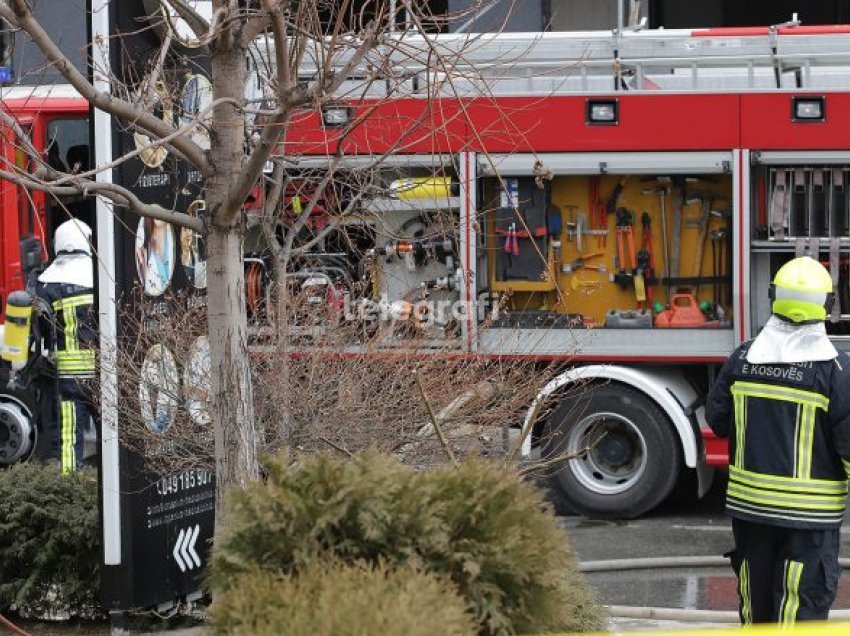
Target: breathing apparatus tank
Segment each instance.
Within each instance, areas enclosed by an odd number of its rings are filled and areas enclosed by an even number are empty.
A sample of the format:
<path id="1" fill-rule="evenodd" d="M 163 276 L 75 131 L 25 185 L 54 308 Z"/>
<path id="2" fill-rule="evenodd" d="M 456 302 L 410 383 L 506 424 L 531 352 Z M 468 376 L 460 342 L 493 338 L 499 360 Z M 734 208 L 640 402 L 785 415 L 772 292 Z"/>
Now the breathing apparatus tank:
<path id="1" fill-rule="evenodd" d="M 2 358 L 10 363 L 13 371 L 19 371 L 25 367 L 28 361 L 33 308 L 33 298 L 27 291 L 16 291 L 9 294 L 7 300 L 5 329 L 2 353 Z"/>
<path id="2" fill-rule="evenodd" d="M 5 324 L 3 328 L 3 339 L 0 357 L 11 365 L 8 388 L 13 389 L 17 387 L 19 375 L 29 364 L 30 340 L 33 316 L 33 296 L 25 291 L 14 291 L 7 298 Z M 3 394 L 0 400 L 0 468 L 25 460 L 32 455 L 36 444 L 37 430 L 31 412 L 19 398 L 13 393 Z"/>

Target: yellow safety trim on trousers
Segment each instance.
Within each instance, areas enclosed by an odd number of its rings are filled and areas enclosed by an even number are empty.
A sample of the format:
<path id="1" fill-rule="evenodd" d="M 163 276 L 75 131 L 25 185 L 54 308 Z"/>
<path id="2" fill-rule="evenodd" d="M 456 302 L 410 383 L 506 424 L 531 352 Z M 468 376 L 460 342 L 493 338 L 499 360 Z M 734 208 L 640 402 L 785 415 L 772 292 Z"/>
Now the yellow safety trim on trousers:
<path id="1" fill-rule="evenodd" d="M 743 560 L 740 567 L 739 582 L 739 590 L 741 601 L 741 609 L 742 623 L 746 625 L 752 623 L 751 597 L 750 592 L 749 569 L 747 560 Z"/>
<path id="2" fill-rule="evenodd" d="M 734 461 L 734 466 L 743 466 L 745 440 L 746 418 L 746 401 L 744 395 L 734 395 L 735 422 L 736 438 L 736 449 Z"/>
<path id="3" fill-rule="evenodd" d="M 66 401 L 65 443 L 66 465 L 70 471 L 74 471 L 76 467 L 75 463 L 76 457 L 75 452 L 76 430 L 75 406 L 72 401 Z"/>
<path id="4" fill-rule="evenodd" d="M 780 624 L 785 625 L 795 624 L 796 616 L 799 606 L 799 586 L 803 569 L 803 564 L 795 561 L 785 561 L 784 592 L 782 602 L 780 606 Z"/>
<path id="5" fill-rule="evenodd" d="M 74 403 L 71 401 L 62 400 L 60 404 L 61 416 L 61 473 L 66 474 L 75 471 L 75 451 L 74 447 L 76 439 Z"/>
<path id="6" fill-rule="evenodd" d="M 61 463 L 62 472 L 65 473 L 69 471 L 67 451 L 67 428 L 68 420 L 67 411 L 68 403 L 65 401 L 60 401 L 60 441 Z"/>
<path id="7" fill-rule="evenodd" d="M 730 479 L 748 486 L 778 489 L 785 491 L 842 495 L 848 494 L 848 485 L 847 481 L 816 479 L 809 478 L 805 479 L 775 475 L 768 475 L 754 472 L 735 466 L 729 466 L 729 473 Z M 850 467 L 850 462 L 845 463 Z"/>
<path id="8" fill-rule="evenodd" d="M 758 397 L 769 399 L 781 400 L 804 404 L 808 404 L 827 411 L 829 404 L 829 397 L 815 392 L 779 386 L 748 382 L 737 381 L 732 384 L 730 391 L 734 394 L 738 393 L 750 397 Z"/>
<path id="9" fill-rule="evenodd" d="M 767 491 L 755 488 L 751 488 L 738 483 L 734 483 L 730 480 L 727 491 L 727 495 L 746 502 L 786 508 L 792 508 L 797 510 L 828 511 L 843 511 L 845 507 L 845 497 L 834 495 L 817 495 L 811 494 L 798 496 L 772 491 Z"/>
<path id="10" fill-rule="evenodd" d="M 848 479 L 850 479 L 850 461 L 842 459 L 842 463 L 844 467 L 846 475 L 847 475 Z"/>

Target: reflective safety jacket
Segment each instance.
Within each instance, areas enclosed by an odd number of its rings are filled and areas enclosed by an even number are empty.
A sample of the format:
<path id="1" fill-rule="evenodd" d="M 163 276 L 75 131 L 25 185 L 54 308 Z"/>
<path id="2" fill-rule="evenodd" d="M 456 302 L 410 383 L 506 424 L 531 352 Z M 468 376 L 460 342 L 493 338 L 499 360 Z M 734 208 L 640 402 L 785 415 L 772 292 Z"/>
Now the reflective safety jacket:
<path id="1" fill-rule="evenodd" d="M 97 325 L 93 304 L 94 300 L 92 288 L 65 283 L 42 283 L 37 290 L 38 295 L 49 303 L 54 313 L 56 336 L 56 342 L 52 343 L 52 350 L 58 377 L 63 378 L 94 378 L 96 365 Z"/>
<path id="2" fill-rule="evenodd" d="M 742 345 L 728 358 L 708 396 L 706 419 L 716 435 L 729 438 L 730 459 L 726 506 L 730 516 L 750 521 L 793 528 L 828 528 L 840 526 L 844 514 L 850 471 L 850 359 L 842 352 L 834 360 L 785 364 L 751 364 L 746 359 L 750 341 Z"/>

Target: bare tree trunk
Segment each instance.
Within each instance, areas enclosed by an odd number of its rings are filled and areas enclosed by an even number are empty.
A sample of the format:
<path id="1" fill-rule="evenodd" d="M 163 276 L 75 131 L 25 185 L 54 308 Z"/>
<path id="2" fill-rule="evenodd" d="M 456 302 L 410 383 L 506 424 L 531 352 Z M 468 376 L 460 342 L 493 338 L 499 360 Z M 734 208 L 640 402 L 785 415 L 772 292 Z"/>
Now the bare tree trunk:
<path id="1" fill-rule="evenodd" d="M 249 359 L 243 257 L 243 234 L 241 208 L 228 210 L 225 204 L 229 187 L 242 171 L 245 159 L 244 142 L 244 118 L 229 101 L 215 108 L 209 161 L 215 166 L 215 176 L 208 181 L 206 189 L 207 206 L 211 216 L 207 239 L 208 259 L 208 314 L 211 364 L 211 401 L 215 443 L 217 492 L 216 525 L 222 521 L 222 495 L 231 486 L 244 484 L 258 476 L 256 451 L 257 447 L 252 384 Z M 245 82 L 244 52 L 238 47 L 229 48 L 225 45 L 211 55 L 212 75 L 215 79 L 214 98 L 240 98 Z"/>
<path id="2" fill-rule="evenodd" d="M 237 228 L 213 228 L 208 237 L 208 312 L 211 364 L 211 390 L 212 413 L 215 438 L 216 471 L 218 502 L 222 502 L 221 495 L 230 486 L 243 484 L 257 477 L 256 436 L 247 337 L 247 323 L 243 306 L 245 302 L 245 287 L 242 257 L 242 237 Z M 217 522 L 220 518 L 220 505 L 217 505 Z"/>

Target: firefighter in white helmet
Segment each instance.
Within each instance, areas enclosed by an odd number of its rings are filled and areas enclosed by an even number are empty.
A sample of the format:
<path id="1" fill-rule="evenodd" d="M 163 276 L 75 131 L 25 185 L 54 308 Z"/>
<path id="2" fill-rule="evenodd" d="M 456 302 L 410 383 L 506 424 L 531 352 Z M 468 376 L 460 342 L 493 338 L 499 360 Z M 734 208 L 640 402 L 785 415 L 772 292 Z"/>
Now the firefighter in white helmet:
<path id="1" fill-rule="evenodd" d="M 824 323 L 835 297 L 830 274 L 817 260 L 800 256 L 780 267 L 769 290 L 773 314 L 757 337 L 741 345 L 727 360 L 708 396 L 706 419 L 716 435 L 729 438 L 729 478 L 725 508 L 731 517 L 736 549 L 730 555 L 737 576 L 742 623 L 793 623 L 799 620 L 825 620 L 835 597 L 840 571 L 838 560 L 839 530 L 844 516 L 850 471 L 850 357 L 837 351 L 826 334 Z"/>
<path id="2" fill-rule="evenodd" d="M 90 226 L 77 219 L 71 219 L 61 224 L 54 233 L 55 260 L 38 278 L 37 294 L 51 306 L 55 340 L 51 345 L 51 354 L 56 366 L 58 382 L 58 420 L 50 428 L 50 456 L 58 459 L 63 473 L 73 472 L 82 464 L 84 453 L 84 434 L 87 423 L 94 413 L 92 387 L 96 366 L 97 323 L 93 303 L 93 270 Z"/>

